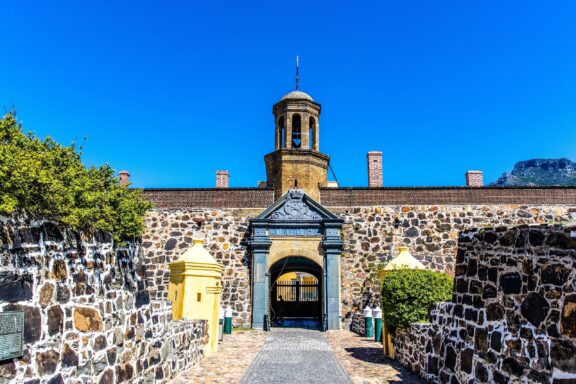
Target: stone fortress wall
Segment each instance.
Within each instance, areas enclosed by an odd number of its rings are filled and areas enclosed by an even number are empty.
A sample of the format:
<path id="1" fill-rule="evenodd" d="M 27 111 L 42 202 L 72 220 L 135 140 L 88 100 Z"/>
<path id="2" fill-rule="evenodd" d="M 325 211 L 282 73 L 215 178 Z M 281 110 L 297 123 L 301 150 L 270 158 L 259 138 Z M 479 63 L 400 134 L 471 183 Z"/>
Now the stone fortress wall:
<path id="1" fill-rule="evenodd" d="M 248 234 L 249 218 L 257 216 L 262 209 L 154 209 L 149 211 L 146 218 L 146 230 L 142 237 L 140 254 L 143 260 L 148 289 L 152 298 L 166 302 L 168 295 L 169 271 L 169 263 L 177 260 L 193 243 L 194 238 L 204 239 L 206 248 L 217 261 L 223 265 L 221 306 L 225 308 L 229 305 L 233 308 L 233 324 L 238 327 L 249 327 L 251 323 L 251 298 L 250 275 L 251 259 L 246 250 L 246 239 Z"/>
<path id="2" fill-rule="evenodd" d="M 363 321 L 352 321 L 360 315 L 362 307 L 370 303 L 375 304 L 379 298 L 378 278 L 373 272 L 376 265 L 395 257 L 398 245 L 408 245 L 412 254 L 429 268 L 453 274 L 459 232 L 481 226 L 512 226 L 525 224 L 564 223 L 571 221 L 571 213 L 576 211 L 576 188 L 568 189 L 542 189 L 549 192 L 543 197 L 539 189 L 523 189 L 528 200 L 528 192 L 543 201 L 551 201 L 544 205 L 500 204 L 444 204 L 402 205 L 328 206 L 330 210 L 344 220 L 343 233 L 344 245 L 341 263 L 341 314 L 344 328 L 355 322 L 357 331 L 362 333 Z M 201 208 L 202 202 L 194 198 L 194 190 L 178 190 L 176 196 L 172 190 L 165 192 L 155 191 L 158 204 L 148 215 L 146 232 L 143 237 L 142 256 L 147 267 L 146 273 L 152 298 L 166 299 L 169 274 L 168 263 L 173 261 L 191 245 L 193 236 L 206 239 L 206 247 L 216 259 L 224 265 L 222 306 L 232 306 L 235 326 L 249 327 L 251 315 L 251 256 L 247 252 L 246 242 L 250 218 L 256 217 L 264 209 L 247 206 L 262 204 L 260 197 L 253 205 L 247 200 L 232 200 L 240 208 L 230 208 L 231 201 L 223 208 Z M 485 194 L 493 199 L 510 199 L 508 190 L 485 188 Z M 461 195 L 465 189 L 439 189 L 444 193 Z M 216 196 L 206 200 L 217 207 L 218 190 Z M 386 190 L 378 189 L 359 189 L 360 193 Z M 243 189 L 239 196 L 246 197 Z"/>
<path id="3" fill-rule="evenodd" d="M 571 221 L 571 213 L 576 211 L 576 206 L 482 205 L 416 205 L 414 206 L 386 206 L 346 208 L 333 208 L 332 212 L 344 219 L 344 247 L 341 261 L 342 279 L 341 295 L 343 320 L 346 325 L 353 321 L 356 325 L 354 332 L 363 333 L 363 320 L 354 321 L 354 316 L 360 317 L 362 309 L 368 304 L 375 305 L 379 302 L 379 284 L 376 269 L 377 265 L 390 260 L 398 254 L 398 246 L 407 244 L 411 253 L 428 268 L 454 275 L 459 233 L 477 227 L 515 226 L 524 224 L 563 223 Z"/>
<path id="4" fill-rule="evenodd" d="M 132 246 L 120 248 L 114 251 L 111 236 L 102 232 L 80 233 L 50 222 L 2 218 L 0 225 L 0 311 L 20 310 L 24 311 L 24 352 L 23 357 L 0 361 L 0 383 L 113 383 L 128 382 L 135 383 L 166 382 L 174 373 L 191 365 L 203 356 L 203 346 L 207 341 L 205 321 L 171 321 L 171 304 L 163 300 L 150 300 L 137 250 Z"/>
<path id="5" fill-rule="evenodd" d="M 488 228 L 465 231 L 460 235 L 453 297 L 451 302 L 438 304 L 431 312 L 431 322 L 427 324 L 413 324 L 409 329 L 398 333 L 396 343 L 396 359 L 430 382 L 439 383 L 465 383 L 469 382 L 488 383 L 574 383 L 576 379 L 576 227 L 567 228 L 543 225 L 511 228 Z"/>

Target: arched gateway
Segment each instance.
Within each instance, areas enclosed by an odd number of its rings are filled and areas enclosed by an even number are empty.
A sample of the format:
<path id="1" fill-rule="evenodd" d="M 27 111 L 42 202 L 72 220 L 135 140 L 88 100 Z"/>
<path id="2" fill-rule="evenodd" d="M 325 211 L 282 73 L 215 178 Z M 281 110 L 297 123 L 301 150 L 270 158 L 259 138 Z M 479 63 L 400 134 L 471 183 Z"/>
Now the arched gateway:
<path id="1" fill-rule="evenodd" d="M 311 198 L 301 189 L 290 189 L 287 193 L 257 217 L 251 220 L 251 234 L 249 245 L 252 256 L 252 328 L 263 329 L 265 324 L 282 317 L 296 317 L 316 319 L 322 324 L 323 329 L 340 329 L 340 256 L 342 249 L 341 229 L 342 221 Z"/>

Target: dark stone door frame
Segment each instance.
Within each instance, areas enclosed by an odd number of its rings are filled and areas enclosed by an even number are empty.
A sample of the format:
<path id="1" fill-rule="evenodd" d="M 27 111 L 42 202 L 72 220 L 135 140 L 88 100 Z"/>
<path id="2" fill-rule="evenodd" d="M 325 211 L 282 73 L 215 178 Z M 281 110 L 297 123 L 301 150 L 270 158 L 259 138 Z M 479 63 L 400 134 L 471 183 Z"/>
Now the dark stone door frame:
<path id="1" fill-rule="evenodd" d="M 337 330 L 340 326 L 340 259 L 343 243 L 341 236 L 341 229 L 343 221 L 308 196 L 302 190 L 292 189 L 258 216 L 250 221 L 250 238 L 248 244 L 252 259 L 252 328 L 263 329 L 266 325 L 268 311 L 270 278 L 267 265 L 269 251 L 273 241 L 272 237 L 297 237 L 322 236 L 321 245 L 323 252 L 323 274 L 322 278 L 323 306 L 323 324 L 325 330 Z"/>

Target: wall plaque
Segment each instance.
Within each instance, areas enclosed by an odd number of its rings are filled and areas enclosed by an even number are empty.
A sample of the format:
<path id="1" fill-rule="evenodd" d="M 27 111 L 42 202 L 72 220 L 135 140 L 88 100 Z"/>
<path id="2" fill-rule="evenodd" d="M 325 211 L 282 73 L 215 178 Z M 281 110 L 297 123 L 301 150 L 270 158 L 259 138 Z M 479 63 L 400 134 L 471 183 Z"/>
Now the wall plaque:
<path id="1" fill-rule="evenodd" d="M 269 232 L 271 236 L 320 236 L 321 232 L 320 228 L 270 228 Z"/>
<path id="2" fill-rule="evenodd" d="M 9 311 L 5 312 L 0 312 L 0 361 L 17 357 L 21 357 L 23 353 L 24 315 L 24 311 Z"/>

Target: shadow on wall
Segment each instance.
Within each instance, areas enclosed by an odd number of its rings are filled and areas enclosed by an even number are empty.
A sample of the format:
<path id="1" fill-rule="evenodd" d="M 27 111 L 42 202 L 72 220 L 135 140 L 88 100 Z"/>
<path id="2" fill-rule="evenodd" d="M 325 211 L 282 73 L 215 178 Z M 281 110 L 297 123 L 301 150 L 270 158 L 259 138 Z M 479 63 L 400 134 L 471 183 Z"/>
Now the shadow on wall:
<path id="1" fill-rule="evenodd" d="M 372 308 L 380 304 L 380 284 L 373 278 L 365 278 L 362 285 L 362 297 L 360 301 L 354 301 L 351 306 L 351 310 L 344 315 L 344 323 L 349 325 L 349 330 L 359 335 L 365 335 L 365 323 L 363 314 L 363 310 L 366 306 L 370 306 Z M 348 301 L 344 301 L 342 305 L 348 305 Z M 377 274 L 373 270 L 371 274 Z"/>
<path id="2" fill-rule="evenodd" d="M 472 381 L 502 383 L 516 382 L 541 383 L 560 382 L 562 378 L 569 382 L 576 381 L 576 298 L 574 291 L 576 252 L 576 228 L 543 225 L 509 228 L 488 228 L 465 231 L 460 233 L 453 298 L 451 302 L 438 304 L 431 312 L 431 324 L 412 324 L 408 329 L 398 332 L 395 342 L 397 360 L 431 382 L 444 383 L 453 381 L 468 382 Z"/>

